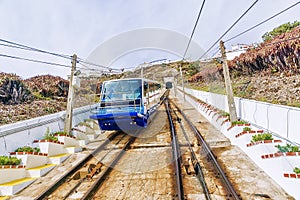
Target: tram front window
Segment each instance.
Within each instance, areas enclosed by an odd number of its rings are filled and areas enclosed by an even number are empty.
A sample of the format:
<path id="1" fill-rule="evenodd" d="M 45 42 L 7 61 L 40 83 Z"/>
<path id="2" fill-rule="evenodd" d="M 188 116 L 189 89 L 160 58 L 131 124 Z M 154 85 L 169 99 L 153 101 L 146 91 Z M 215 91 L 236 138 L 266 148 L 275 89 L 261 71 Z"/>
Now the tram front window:
<path id="1" fill-rule="evenodd" d="M 132 100 L 141 98 L 141 89 L 140 85 L 141 81 L 139 80 L 120 80 L 122 81 L 117 81 L 107 82 L 104 86 L 102 101 L 111 101 L 128 100 Z"/>

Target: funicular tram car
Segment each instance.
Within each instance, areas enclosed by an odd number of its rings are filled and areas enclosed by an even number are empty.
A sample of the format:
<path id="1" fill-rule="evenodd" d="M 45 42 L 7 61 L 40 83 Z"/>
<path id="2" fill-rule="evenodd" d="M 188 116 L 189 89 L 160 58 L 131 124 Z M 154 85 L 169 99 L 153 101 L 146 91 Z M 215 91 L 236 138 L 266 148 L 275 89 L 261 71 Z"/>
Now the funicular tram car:
<path id="1" fill-rule="evenodd" d="M 146 127 L 149 122 L 152 115 L 157 110 L 162 92 L 161 86 L 159 82 L 141 78 L 129 78 L 127 79 L 121 79 L 106 81 L 103 82 L 100 97 L 100 103 L 96 110 L 90 118 L 98 120 L 98 124 L 102 130 L 128 130 L 141 128 Z"/>

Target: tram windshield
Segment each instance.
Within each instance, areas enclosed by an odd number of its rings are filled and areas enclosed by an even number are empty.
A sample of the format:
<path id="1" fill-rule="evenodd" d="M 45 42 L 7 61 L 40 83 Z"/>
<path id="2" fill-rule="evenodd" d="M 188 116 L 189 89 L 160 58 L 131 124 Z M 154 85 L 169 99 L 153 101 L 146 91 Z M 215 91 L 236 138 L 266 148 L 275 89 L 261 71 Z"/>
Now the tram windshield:
<path id="1" fill-rule="evenodd" d="M 142 94 L 141 89 L 141 80 L 137 80 L 131 79 L 133 80 L 126 80 L 110 81 L 105 83 L 103 87 L 102 100 L 103 101 L 110 101 L 127 100 L 131 100 L 140 99 Z"/>

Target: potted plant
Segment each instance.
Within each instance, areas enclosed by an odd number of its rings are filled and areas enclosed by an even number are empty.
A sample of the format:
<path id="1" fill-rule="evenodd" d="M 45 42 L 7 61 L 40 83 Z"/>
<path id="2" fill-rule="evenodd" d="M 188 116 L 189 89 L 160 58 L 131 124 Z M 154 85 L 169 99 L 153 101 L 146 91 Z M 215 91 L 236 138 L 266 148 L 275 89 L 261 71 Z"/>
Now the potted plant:
<path id="1" fill-rule="evenodd" d="M 290 144 L 288 144 L 284 146 L 278 145 L 274 146 L 277 148 L 279 153 L 286 153 L 287 156 L 296 156 L 298 154 L 299 150 L 299 146 L 295 146 Z"/>
<path id="2" fill-rule="evenodd" d="M 24 146 L 18 148 L 13 152 L 10 153 L 10 155 L 15 157 L 19 159 L 21 159 L 23 165 L 28 169 L 40 166 L 47 164 L 47 155 L 49 154 L 44 153 L 40 153 L 40 148 L 36 147 Z"/>
<path id="3" fill-rule="evenodd" d="M 58 132 L 53 132 L 55 133 L 51 134 L 57 138 L 59 142 L 63 143 L 65 148 L 67 148 L 71 147 L 76 148 L 80 146 L 78 141 L 76 139 L 72 134 L 67 134 L 66 132 L 62 131 L 56 131 Z M 74 151 L 69 152 L 68 150 L 69 153 L 74 153 Z"/>
<path id="4" fill-rule="evenodd" d="M 234 127 L 237 126 L 250 126 L 250 124 L 245 121 L 241 120 L 236 120 L 238 121 L 233 121 L 232 120 L 231 125 L 227 130 L 228 131 Z"/>
<path id="5" fill-rule="evenodd" d="M 54 133 L 50 133 L 49 127 L 48 127 L 44 136 L 43 139 L 39 140 L 36 140 L 33 142 L 38 143 L 40 149 L 42 153 L 45 153 L 49 155 L 47 156 L 52 156 L 60 154 L 65 154 L 66 152 L 66 150 L 62 147 L 64 147 L 64 143 L 59 141 L 58 142 L 58 138 Z"/>
<path id="6" fill-rule="evenodd" d="M 0 184 L 9 182 L 15 180 L 20 179 L 26 177 L 26 173 L 25 166 L 21 165 L 21 161 L 22 160 L 15 157 L 7 156 L 0 156 Z"/>
<path id="7" fill-rule="evenodd" d="M 0 156 L 0 166 L 1 164 L 2 168 L 6 168 L 3 166 L 8 166 L 13 165 L 15 166 L 20 164 L 21 163 L 21 159 L 15 158 L 17 157 L 5 156 Z"/>
<path id="8" fill-rule="evenodd" d="M 17 148 L 14 152 L 22 152 L 35 153 L 39 153 L 40 152 L 40 148 L 36 147 L 25 146 Z"/>
<path id="9" fill-rule="evenodd" d="M 300 178 L 300 168 L 296 167 L 294 167 L 293 172 L 294 173 L 284 173 L 284 177 L 289 178 Z"/>
<path id="10" fill-rule="evenodd" d="M 255 143 L 259 141 L 273 140 L 273 138 L 272 134 L 268 133 L 263 133 L 265 134 L 261 134 L 253 135 L 252 138 L 251 143 Z"/>

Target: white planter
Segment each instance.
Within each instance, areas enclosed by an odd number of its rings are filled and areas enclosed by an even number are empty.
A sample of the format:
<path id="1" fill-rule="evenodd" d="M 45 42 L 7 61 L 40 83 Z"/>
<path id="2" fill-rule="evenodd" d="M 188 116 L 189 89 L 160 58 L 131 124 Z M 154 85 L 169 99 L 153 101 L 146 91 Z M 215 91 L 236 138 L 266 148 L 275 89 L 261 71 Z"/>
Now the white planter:
<path id="1" fill-rule="evenodd" d="M 24 178 L 26 177 L 26 168 L 25 170 L 24 166 L 11 166 L 12 167 L 23 167 L 21 168 L 1 168 L 1 167 L 5 167 L 3 166 L 0 166 L 0 180 L 0 184 L 6 183 L 12 181 Z M 10 167 L 9 166 L 5 166 L 6 167 Z"/>
<path id="2" fill-rule="evenodd" d="M 64 143 L 64 147 L 78 147 L 80 146 L 78 142 L 75 137 L 65 136 L 57 136 L 58 140 L 59 141 L 63 143 Z"/>
<path id="3" fill-rule="evenodd" d="M 64 143 L 59 142 L 55 142 L 46 140 L 36 140 L 38 141 L 33 141 L 38 143 L 41 153 L 45 153 L 48 154 L 48 157 L 51 156 L 63 154 L 66 154 L 67 152 L 65 148 L 64 147 Z"/>
<path id="4" fill-rule="evenodd" d="M 24 165 L 25 165 L 26 169 L 28 169 L 44 165 L 46 165 L 48 161 L 47 154 L 41 153 L 23 152 L 14 152 L 10 154 L 10 155 L 22 160 L 21 164 Z"/>

